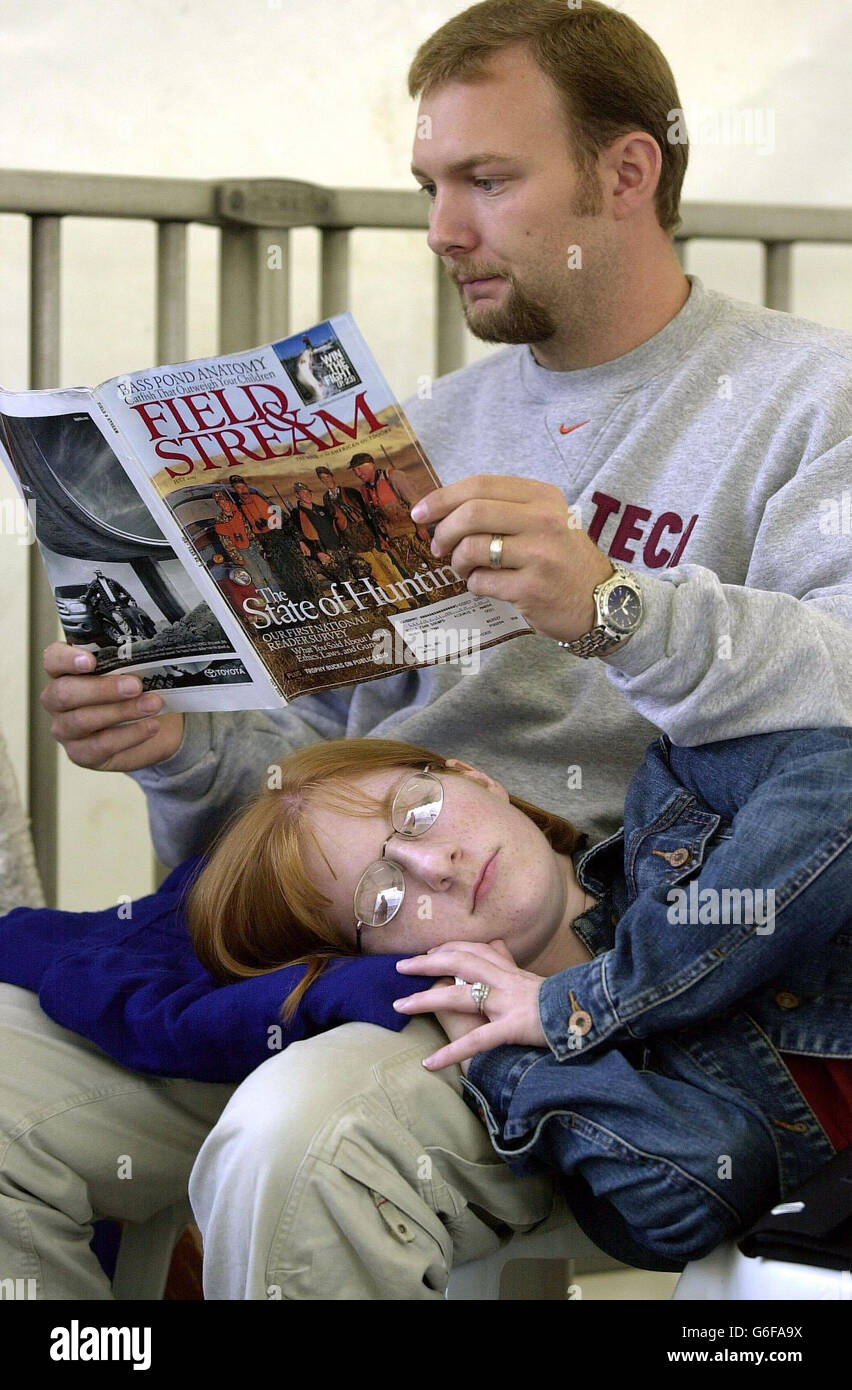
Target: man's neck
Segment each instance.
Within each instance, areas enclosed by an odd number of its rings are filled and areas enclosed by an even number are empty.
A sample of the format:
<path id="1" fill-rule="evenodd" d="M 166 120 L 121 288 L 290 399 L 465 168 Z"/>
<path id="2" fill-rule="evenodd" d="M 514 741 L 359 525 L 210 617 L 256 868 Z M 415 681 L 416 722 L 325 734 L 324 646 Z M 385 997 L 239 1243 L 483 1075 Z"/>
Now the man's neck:
<path id="1" fill-rule="evenodd" d="M 552 371 L 567 371 L 598 366 L 622 356 L 640 346 L 661 331 L 681 310 L 689 297 L 690 285 L 673 253 L 652 269 L 623 267 L 618 281 L 608 283 L 606 299 L 586 315 L 588 330 L 582 334 L 575 322 L 545 341 L 530 343 L 530 349 L 539 366 Z"/>

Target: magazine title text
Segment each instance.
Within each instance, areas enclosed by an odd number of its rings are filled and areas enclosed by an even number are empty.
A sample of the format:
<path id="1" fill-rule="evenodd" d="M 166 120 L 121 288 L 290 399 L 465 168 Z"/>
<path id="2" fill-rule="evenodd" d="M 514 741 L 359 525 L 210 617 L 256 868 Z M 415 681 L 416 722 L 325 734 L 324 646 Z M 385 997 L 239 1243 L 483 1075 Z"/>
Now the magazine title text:
<path id="1" fill-rule="evenodd" d="M 157 456 L 168 464 L 164 471 L 173 478 L 222 467 L 241 468 L 249 460 L 257 462 L 300 454 L 302 443 L 321 452 L 340 446 L 346 439 L 357 440 L 360 418 L 367 424 L 370 435 L 385 427 L 368 405 L 365 390 L 356 395 L 351 406 L 352 421 L 343 421 L 326 409 L 306 410 L 300 405 L 291 409 L 285 390 L 274 384 L 238 384 L 130 405 L 144 423 Z"/>

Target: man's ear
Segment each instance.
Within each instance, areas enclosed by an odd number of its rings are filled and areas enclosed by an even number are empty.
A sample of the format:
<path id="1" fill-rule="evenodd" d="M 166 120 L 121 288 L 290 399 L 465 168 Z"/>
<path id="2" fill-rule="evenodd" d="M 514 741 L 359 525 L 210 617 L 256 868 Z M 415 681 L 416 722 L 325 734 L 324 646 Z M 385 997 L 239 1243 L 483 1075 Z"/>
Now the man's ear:
<path id="1" fill-rule="evenodd" d="M 653 207 L 662 167 L 662 156 L 657 142 L 646 132 L 637 131 L 619 137 L 602 156 L 605 172 L 610 181 L 612 197 L 612 210 L 618 220 L 634 216 L 646 206 Z"/>
<path id="2" fill-rule="evenodd" d="M 491 777 L 470 764 L 458 759 L 447 758 L 443 761 L 447 767 L 461 772 L 471 780 L 500 795 L 508 801 L 508 793 L 501 783 Z"/>

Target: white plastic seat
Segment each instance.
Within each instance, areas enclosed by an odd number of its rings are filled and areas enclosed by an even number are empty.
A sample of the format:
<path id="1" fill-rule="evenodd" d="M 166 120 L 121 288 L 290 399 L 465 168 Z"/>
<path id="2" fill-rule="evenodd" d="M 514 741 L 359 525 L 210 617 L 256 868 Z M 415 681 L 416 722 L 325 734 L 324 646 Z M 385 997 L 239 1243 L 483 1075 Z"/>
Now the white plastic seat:
<path id="1" fill-rule="evenodd" d="M 479 1259 L 466 1262 L 452 1269 L 445 1297 L 449 1299 L 461 1299 L 485 1301 L 499 1300 L 501 1279 L 505 1265 L 511 1261 L 525 1259 L 577 1261 L 586 1269 L 623 1269 L 621 1262 L 607 1255 L 591 1242 L 571 1216 L 560 1210 L 559 1216 L 553 1216 L 531 1232 L 514 1234 L 497 1250 Z M 570 1300 L 570 1279 L 566 1278 L 563 1297 Z M 531 1297 L 536 1297 L 531 1279 L 529 1292 Z"/>
<path id="2" fill-rule="evenodd" d="M 833 1270 L 814 1266 L 743 1255 L 733 1240 L 724 1243 L 702 1259 L 689 1263 L 682 1272 L 672 1296 L 673 1300 L 735 1301 L 744 1300 L 852 1300 L 852 1270 Z"/>

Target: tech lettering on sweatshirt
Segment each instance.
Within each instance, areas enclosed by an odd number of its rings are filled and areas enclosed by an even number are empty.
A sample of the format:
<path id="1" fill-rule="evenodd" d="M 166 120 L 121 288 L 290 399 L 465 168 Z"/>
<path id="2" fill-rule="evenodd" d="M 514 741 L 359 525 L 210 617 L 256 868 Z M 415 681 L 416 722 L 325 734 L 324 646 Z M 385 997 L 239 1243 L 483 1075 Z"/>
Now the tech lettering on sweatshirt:
<path id="1" fill-rule="evenodd" d="M 643 563 L 648 569 L 677 566 L 700 514 L 696 513 L 686 519 L 672 509 L 660 512 L 648 528 L 654 515 L 651 510 L 634 504 L 626 503 L 615 497 L 596 490 L 591 496 L 595 511 L 587 530 L 591 540 L 597 543 L 604 526 L 611 516 L 618 515 L 624 509 L 613 537 L 607 549 L 609 556 L 625 562 L 635 561 L 638 557 L 632 543 L 644 540 L 641 557 Z M 670 542 L 679 537 L 674 550 L 662 542 Z"/>

